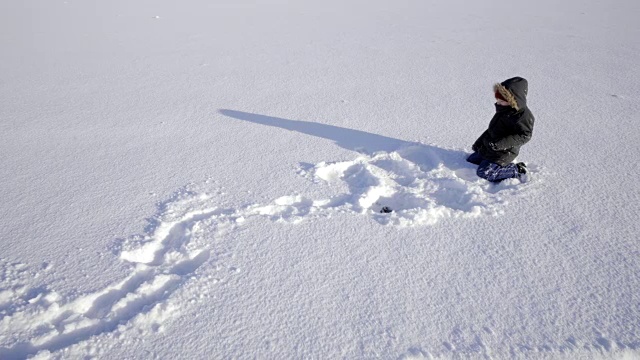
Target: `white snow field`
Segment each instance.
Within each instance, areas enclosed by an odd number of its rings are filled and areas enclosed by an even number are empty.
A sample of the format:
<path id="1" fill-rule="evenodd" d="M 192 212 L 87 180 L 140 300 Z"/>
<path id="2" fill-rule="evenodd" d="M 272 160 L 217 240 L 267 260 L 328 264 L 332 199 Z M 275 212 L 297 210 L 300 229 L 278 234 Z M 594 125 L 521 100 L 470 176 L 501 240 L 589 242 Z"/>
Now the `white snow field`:
<path id="1" fill-rule="evenodd" d="M 640 2 L 636 0 L 499 1 L 364 0 L 192 0 L 183 2 L 163 0 L 0 0 L 0 359 L 304 359 L 640 359 L 640 171 Z M 529 178 L 493 184 L 477 177 L 465 157 L 494 114 L 492 84 L 517 75 L 529 79 L 529 106 L 537 118 L 532 141 L 523 147 L 518 160 L 529 164 Z M 395 211 L 381 215 L 384 205 Z"/>

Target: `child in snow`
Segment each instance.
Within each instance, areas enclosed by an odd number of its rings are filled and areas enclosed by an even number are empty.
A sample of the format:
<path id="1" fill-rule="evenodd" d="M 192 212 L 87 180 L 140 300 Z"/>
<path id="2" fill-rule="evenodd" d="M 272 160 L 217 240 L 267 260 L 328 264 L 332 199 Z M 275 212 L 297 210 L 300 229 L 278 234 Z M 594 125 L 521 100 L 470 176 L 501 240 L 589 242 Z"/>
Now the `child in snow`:
<path id="1" fill-rule="evenodd" d="M 511 163 L 518 155 L 520 147 L 529 141 L 532 135 L 534 120 L 534 116 L 528 108 L 526 102 L 528 84 L 526 79 L 519 77 L 514 77 L 494 86 L 494 92 L 496 100 L 496 113 L 491 120 L 487 130 L 476 140 L 472 147 L 474 152 L 467 158 L 468 162 L 478 165 L 477 175 L 492 182 L 498 182 L 508 178 L 520 178 L 527 172 L 526 165 L 521 162 L 515 164 Z"/>

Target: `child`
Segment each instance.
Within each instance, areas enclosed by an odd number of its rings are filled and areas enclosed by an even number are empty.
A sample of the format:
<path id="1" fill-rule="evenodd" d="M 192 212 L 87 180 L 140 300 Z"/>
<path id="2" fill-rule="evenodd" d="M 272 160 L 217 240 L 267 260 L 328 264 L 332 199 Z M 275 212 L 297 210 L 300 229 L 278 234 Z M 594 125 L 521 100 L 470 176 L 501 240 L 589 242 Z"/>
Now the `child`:
<path id="1" fill-rule="evenodd" d="M 522 162 L 515 164 L 511 163 L 518 155 L 520 147 L 529 141 L 532 135 L 534 121 L 534 117 L 527 106 L 526 99 L 528 88 L 527 80 L 520 77 L 514 77 L 494 86 L 494 92 L 496 100 L 496 113 L 491 120 L 488 128 L 475 142 L 472 147 L 474 152 L 467 158 L 468 162 L 478 165 L 477 175 L 492 182 L 498 182 L 508 178 L 520 178 L 527 172 L 526 165 Z"/>

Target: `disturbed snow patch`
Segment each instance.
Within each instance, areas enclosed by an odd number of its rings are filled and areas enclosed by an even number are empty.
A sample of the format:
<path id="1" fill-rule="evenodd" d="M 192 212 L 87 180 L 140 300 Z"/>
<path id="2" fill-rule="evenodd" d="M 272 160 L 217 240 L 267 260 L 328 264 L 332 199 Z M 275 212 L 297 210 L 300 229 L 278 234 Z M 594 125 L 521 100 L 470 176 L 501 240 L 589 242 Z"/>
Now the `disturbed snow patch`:
<path id="1" fill-rule="evenodd" d="M 131 273 L 125 278 L 101 290 L 67 300 L 45 286 L 30 290 L 17 285 L 0 290 L 0 335 L 0 358 L 21 358 L 40 353 L 45 354 L 62 350 L 104 333 L 119 332 L 134 328 L 140 333 L 162 331 L 164 322 L 175 315 L 182 304 L 171 295 L 195 274 L 199 267 L 209 260 L 215 243 L 251 218 L 265 217 L 273 221 L 292 223 L 347 213 L 370 216 L 381 224 L 401 226 L 432 225 L 444 218 L 461 218 L 501 214 L 506 196 L 513 196 L 530 186 L 513 180 L 496 185 L 475 176 L 475 166 L 466 163 L 464 152 L 450 151 L 415 144 L 393 152 L 380 152 L 369 155 L 359 155 L 355 160 L 316 164 L 297 171 L 320 186 L 328 186 L 328 196 L 316 199 L 298 194 L 285 195 L 265 204 L 254 204 L 239 206 L 223 206 L 219 191 L 212 193 L 182 189 L 161 205 L 143 235 L 135 235 L 119 244 L 116 250 L 122 261 L 131 264 Z M 393 213 L 380 214 L 382 206 L 392 207 Z M 16 265 L 11 273 L 20 273 L 25 265 Z"/>
<path id="2" fill-rule="evenodd" d="M 446 217 L 476 217 L 486 215 L 497 215 L 503 212 L 501 206 L 507 202 L 504 195 L 513 195 L 527 186 L 514 178 L 495 185 L 477 177 L 474 166 L 465 162 L 465 152 L 445 151 L 418 145 L 403 148 L 395 152 L 381 152 L 371 155 L 361 155 L 354 160 L 329 163 L 321 162 L 311 169 L 299 171 L 312 179 L 323 181 L 334 187 L 347 189 L 343 192 L 325 200 L 314 200 L 309 202 L 323 204 L 325 208 L 342 208 L 353 212 L 372 215 L 379 223 L 403 226 L 432 225 Z M 382 207 L 392 208 L 393 212 L 389 214 L 380 214 Z"/>
<path id="3" fill-rule="evenodd" d="M 179 307 L 170 302 L 170 297 L 210 256 L 208 244 L 191 242 L 191 237 L 198 232 L 199 221 L 215 216 L 217 210 L 202 207 L 205 197 L 188 192 L 180 191 L 166 203 L 162 204 L 146 235 L 137 235 L 121 244 L 121 259 L 132 264 L 131 273 L 124 279 L 112 284 L 101 290 L 66 300 L 54 292 L 46 291 L 46 286 L 40 287 L 44 290 L 35 298 L 27 302 L 20 300 L 18 291 L 3 290 L 3 305 L 5 316 L 0 319 L 0 358 L 23 358 L 40 353 L 46 354 L 68 348 L 92 337 L 103 333 L 120 332 L 135 328 L 140 334 L 163 331 L 163 321 L 173 316 Z"/>

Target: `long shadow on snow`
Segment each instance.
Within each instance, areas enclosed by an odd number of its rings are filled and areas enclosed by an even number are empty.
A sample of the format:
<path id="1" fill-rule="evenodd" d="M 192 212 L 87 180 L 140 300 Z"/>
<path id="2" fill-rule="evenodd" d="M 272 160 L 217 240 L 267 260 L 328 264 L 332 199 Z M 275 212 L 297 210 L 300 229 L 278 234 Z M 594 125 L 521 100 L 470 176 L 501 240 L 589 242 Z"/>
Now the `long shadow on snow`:
<path id="1" fill-rule="evenodd" d="M 330 125 L 300 120 L 293 120 L 220 108 L 219 113 L 228 117 L 258 124 L 280 128 L 330 140 L 344 149 L 370 155 L 380 151 L 391 152 L 409 148 L 413 150 L 402 153 L 402 157 L 416 164 L 424 171 L 429 171 L 441 164 L 450 169 L 454 170 L 464 167 L 472 168 L 473 166 L 465 161 L 467 154 L 462 151 L 450 150 L 420 143 L 401 140 L 357 130 Z"/>

